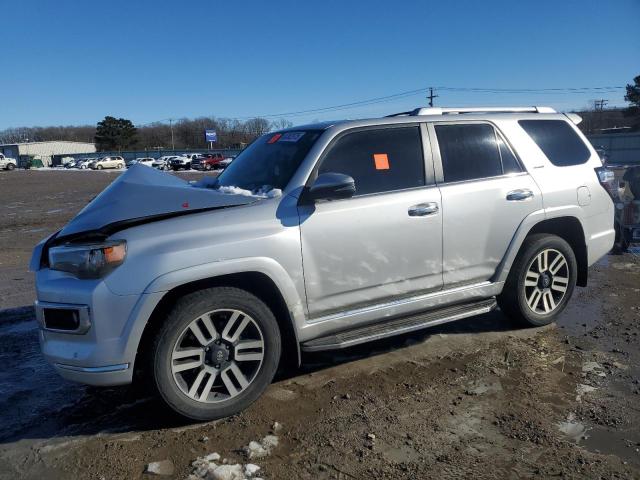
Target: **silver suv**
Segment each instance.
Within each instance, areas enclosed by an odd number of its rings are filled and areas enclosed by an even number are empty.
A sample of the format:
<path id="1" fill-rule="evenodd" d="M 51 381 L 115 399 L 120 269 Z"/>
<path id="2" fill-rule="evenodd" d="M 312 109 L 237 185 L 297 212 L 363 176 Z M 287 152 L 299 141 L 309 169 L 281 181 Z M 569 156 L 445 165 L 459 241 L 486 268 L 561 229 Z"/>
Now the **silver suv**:
<path id="1" fill-rule="evenodd" d="M 579 117 L 536 108 L 422 109 L 378 119 L 313 124 L 267 134 L 254 141 L 220 176 L 193 184 L 159 171 L 134 165 L 84 208 L 67 226 L 35 247 L 31 268 L 37 272 L 37 311 L 43 353 L 63 377 L 93 385 L 127 384 L 135 379 L 151 378 L 164 400 L 179 413 L 196 420 L 225 417 L 246 408 L 267 388 L 281 362 L 301 362 L 301 352 L 338 349 L 488 312 L 498 305 L 511 318 L 531 327 L 551 323 L 565 307 L 576 285 L 586 286 L 588 267 L 609 251 L 614 241 L 613 203 L 603 184 L 612 178 L 577 127 Z"/>

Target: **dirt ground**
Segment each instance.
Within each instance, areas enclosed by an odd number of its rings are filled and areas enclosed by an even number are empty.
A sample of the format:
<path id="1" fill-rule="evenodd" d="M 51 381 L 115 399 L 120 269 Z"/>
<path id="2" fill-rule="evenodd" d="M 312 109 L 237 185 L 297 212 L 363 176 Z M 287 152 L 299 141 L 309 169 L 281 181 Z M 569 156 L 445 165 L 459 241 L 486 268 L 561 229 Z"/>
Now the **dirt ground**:
<path id="1" fill-rule="evenodd" d="M 268 479 L 585 478 L 640 478 L 640 257 L 633 253 L 605 258 L 590 269 L 589 287 L 578 289 L 558 324 L 539 329 L 518 329 L 499 311 L 413 334 L 346 350 L 305 356 L 302 369 L 280 374 L 261 399 L 242 414 L 217 422 L 190 424 L 170 413 L 153 395 L 130 388 L 95 389 L 66 382 L 55 375 L 40 356 L 32 310 L 27 306 L 33 301 L 32 276 L 25 271 L 31 247 L 42 237 L 55 230 L 114 177 L 112 172 L 1 172 L 0 201 L 5 213 L 0 218 L 0 308 L 12 308 L 0 312 L 0 479 L 151 479 L 144 471 L 149 462 L 170 460 L 175 472 L 167 478 L 188 478 L 194 459 L 216 451 L 231 463 L 248 463 L 243 447 L 274 432 L 279 444 L 264 458 L 250 460 L 261 467 L 258 476 Z"/>

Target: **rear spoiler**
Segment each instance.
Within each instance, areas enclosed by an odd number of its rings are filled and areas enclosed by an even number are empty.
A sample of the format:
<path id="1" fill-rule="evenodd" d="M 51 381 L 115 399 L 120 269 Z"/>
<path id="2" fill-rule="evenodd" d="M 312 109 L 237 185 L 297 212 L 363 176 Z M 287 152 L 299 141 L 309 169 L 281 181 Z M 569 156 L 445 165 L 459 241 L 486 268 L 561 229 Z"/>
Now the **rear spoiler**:
<path id="1" fill-rule="evenodd" d="M 568 118 L 576 125 L 580 124 L 582 122 L 582 118 L 578 115 L 574 113 L 565 113 L 565 116 Z"/>

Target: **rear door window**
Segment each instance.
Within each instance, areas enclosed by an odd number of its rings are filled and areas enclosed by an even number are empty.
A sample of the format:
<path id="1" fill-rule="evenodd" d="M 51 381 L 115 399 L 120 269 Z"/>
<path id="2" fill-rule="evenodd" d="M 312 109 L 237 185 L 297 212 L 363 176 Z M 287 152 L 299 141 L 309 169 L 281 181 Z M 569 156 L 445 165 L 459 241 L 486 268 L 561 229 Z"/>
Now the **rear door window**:
<path id="1" fill-rule="evenodd" d="M 470 123 L 468 124 L 438 124 L 434 126 L 438 141 L 445 182 L 454 182 L 483 179 L 521 171 L 520 167 L 514 155 L 497 133 L 492 125 L 480 123 Z"/>
<path id="2" fill-rule="evenodd" d="M 570 166 L 583 164 L 587 162 L 590 157 L 590 151 L 574 130 L 566 121 L 560 120 L 519 120 L 519 124 L 533 140 L 543 152 L 552 164 L 559 166 Z"/>
<path id="3" fill-rule="evenodd" d="M 420 130 L 418 126 L 375 128 L 348 133 L 339 138 L 330 148 L 321 163 L 318 173 L 342 173 L 350 176 L 355 180 L 356 196 L 400 190 L 424 186 L 426 182 L 425 177 L 424 160 Z"/>

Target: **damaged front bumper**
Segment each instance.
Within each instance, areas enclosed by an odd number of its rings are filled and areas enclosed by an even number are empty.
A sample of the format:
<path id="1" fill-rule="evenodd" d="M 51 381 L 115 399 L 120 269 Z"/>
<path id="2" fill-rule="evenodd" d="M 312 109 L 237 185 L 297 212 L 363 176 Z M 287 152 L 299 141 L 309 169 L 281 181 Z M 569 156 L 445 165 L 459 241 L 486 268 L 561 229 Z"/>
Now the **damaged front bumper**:
<path id="1" fill-rule="evenodd" d="M 163 294 L 119 295 L 112 292 L 103 280 L 80 280 L 66 273 L 44 268 L 36 272 L 36 285 L 37 293 L 36 312 L 40 327 L 39 338 L 42 351 L 46 359 L 63 378 L 91 385 L 105 386 L 131 383 L 137 350 L 137 343 L 131 340 L 139 338 L 148 318 Z M 55 313 L 47 319 L 47 312 Z M 77 329 L 72 323 L 77 320 Z"/>

